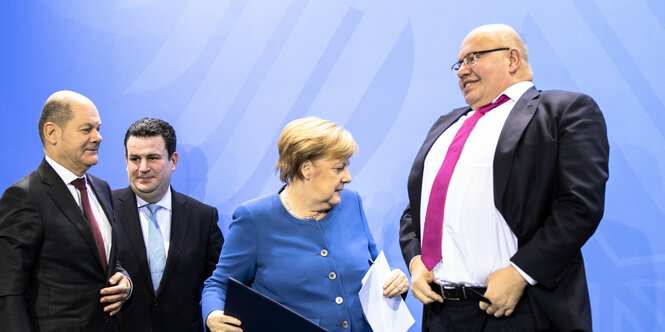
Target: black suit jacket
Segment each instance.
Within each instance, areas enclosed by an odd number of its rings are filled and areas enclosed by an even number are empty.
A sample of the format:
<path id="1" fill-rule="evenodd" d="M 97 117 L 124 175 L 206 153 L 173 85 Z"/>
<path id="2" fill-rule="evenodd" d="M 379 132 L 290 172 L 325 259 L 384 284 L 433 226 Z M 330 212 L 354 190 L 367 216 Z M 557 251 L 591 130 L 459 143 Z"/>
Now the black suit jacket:
<path id="1" fill-rule="evenodd" d="M 531 87 L 519 99 L 504 124 L 494 156 L 494 188 L 495 204 L 518 239 L 518 251 L 510 260 L 539 283 L 525 291 L 539 328 L 553 327 L 559 330 L 591 330 L 591 313 L 581 247 L 593 233 L 602 217 L 604 206 L 605 183 L 608 177 L 608 163 L 609 149 L 604 119 L 596 103 L 586 95 L 560 91 L 540 92 Z M 420 208 L 423 165 L 426 156 L 436 139 L 452 124 L 471 109 L 466 106 L 442 117 L 433 125 L 413 164 L 408 181 L 409 204 L 401 219 L 400 242 L 407 265 L 415 255 L 420 255 Z M 423 330 L 428 322 L 423 321 Z"/>
<path id="2" fill-rule="evenodd" d="M 222 234 L 217 224 L 218 218 L 217 209 L 172 190 L 172 212 L 170 244 L 162 280 L 156 294 L 154 291 L 143 237 L 139 219 L 136 197 L 131 187 L 113 191 L 114 201 L 118 222 L 120 249 L 119 256 L 128 272 L 133 276 L 134 288 L 132 296 L 122 308 L 120 318 L 120 331 L 203 331 L 203 327 L 200 300 L 203 283 L 213 272 L 217 263 L 223 242 Z"/>
<path id="3" fill-rule="evenodd" d="M 81 209 L 62 180 L 51 166 L 44 159 L 38 168 L 8 188 L 0 199 L 0 322 L 2 331 L 116 331 L 118 321 L 103 312 L 103 305 L 99 302 L 101 289 L 108 286 L 107 280 L 117 271 L 125 273 L 117 262 L 117 247 L 115 229 L 113 233 L 108 272 L 104 272 L 92 232 Z M 87 174 L 88 181 L 112 226 L 114 221 L 110 188 L 105 181 Z"/>

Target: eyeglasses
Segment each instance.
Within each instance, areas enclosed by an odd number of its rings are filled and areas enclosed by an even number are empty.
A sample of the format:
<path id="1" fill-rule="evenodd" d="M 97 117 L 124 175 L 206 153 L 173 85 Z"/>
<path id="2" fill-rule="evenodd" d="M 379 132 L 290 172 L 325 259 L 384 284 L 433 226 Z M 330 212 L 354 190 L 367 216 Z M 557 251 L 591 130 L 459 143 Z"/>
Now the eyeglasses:
<path id="1" fill-rule="evenodd" d="M 451 70 L 456 74 L 460 69 L 463 63 L 467 68 L 473 66 L 477 64 L 478 59 L 478 55 L 481 55 L 487 53 L 498 51 L 511 50 L 507 47 L 503 47 L 494 49 L 478 51 L 468 53 L 464 58 L 456 62 L 451 66 Z"/>

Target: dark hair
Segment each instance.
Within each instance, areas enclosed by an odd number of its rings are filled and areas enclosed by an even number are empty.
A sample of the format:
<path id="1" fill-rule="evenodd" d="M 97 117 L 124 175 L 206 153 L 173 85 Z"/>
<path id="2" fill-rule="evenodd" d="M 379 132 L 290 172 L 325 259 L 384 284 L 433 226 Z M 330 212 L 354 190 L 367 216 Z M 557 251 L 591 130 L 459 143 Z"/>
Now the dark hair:
<path id="1" fill-rule="evenodd" d="M 45 139 L 43 131 L 44 125 L 48 122 L 52 122 L 56 124 L 60 127 L 64 127 L 67 122 L 73 118 L 73 114 L 70 103 L 63 101 L 59 99 L 49 99 L 45 104 L 39 119 L 38 126 L 39 134 L 43 147 L 45 144 Z"/>
<path id="2" fill-rule="evenodd" d="M 164 139 L 169 161 L 176 149 L 176 136 L 175 131 L 170 124 L 162 120 L 154 118 L 143 118 L 133 123 L 126 132 L 124 139 L 125 152 L 127 153 L 127 142 L 130 136 L 142 138 L 160 136 Z"/>

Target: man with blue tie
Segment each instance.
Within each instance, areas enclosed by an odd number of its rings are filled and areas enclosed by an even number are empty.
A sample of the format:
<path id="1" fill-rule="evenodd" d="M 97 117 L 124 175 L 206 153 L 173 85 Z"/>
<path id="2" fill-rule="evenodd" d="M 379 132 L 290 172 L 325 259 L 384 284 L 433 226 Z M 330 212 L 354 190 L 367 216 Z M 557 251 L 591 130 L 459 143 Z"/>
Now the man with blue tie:
<path id="1" fill-rule="evenodd" d="M 403 255 L 410 269 L 413 295 L 423 303 L 423 331 L 587 331 L 592 329 L 590 303 L 581 248 L 595 230 L 603 214 L 609 150 L 605 123 L 599 107 L 590 97 L 580 93 L 560 91 L 539 91 L 534 86 L 526 47 L 518 34 L 508 25 L 494 24 L 479 27 L 470 32 L 463 41 L 458 56 L 452 67 L 468 106 L 456 109 L 438 119 L 432 127 L 414 161 L 408 181 L 409 205 L 401 217 L 400 240 Z"/>
<path id="2" fill-rule="evenodd" d="M 114 202 L 121 242 L 119 256 L 126 261 L 126 269 L 134 278 L 134 293 L 121 312 L 120 319 L 120 331 L 203 331 L 203 326 L 199 304 L 202 285 L 206 278 L 210 276 L 217 263 L 223 241 L 221 232 L 217 224 L 218 216 L 217 209 L 175 191 L 170 185 L 171 176 L 176 167 L 179 156 L 176 150 L 176 137 L 174 129 L 165 121 L 152 118 L 144 118 L 133 123 L 126 133 L 124 141 L 125 146 L 129 187 L 113 191 Z"/>

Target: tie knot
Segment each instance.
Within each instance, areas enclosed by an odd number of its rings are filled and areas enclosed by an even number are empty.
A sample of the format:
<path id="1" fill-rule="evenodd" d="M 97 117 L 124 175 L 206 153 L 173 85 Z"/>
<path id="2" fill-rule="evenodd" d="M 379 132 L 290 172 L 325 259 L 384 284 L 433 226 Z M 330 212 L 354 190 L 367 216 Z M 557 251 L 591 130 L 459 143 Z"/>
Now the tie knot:
<path id="1" fill-rule="evenodd" d="M 154 217 L 156 211 L 161 208 L 161 206 L 155 203 L 151 203 L 153 204 L 148 204 L 146 205 L 148 209 Z"/>
<path id="2" fill-rule="evenodd" d="M 87 190 L 85 180 L 84 178 L 78 178 L 74 180 L 70 183 L 75 186 L 74 187 L 80 191 L 85 190 Z"/>
<path id="3" fill-rule="evenodd" d="M 511 98 L 503 94 L 493 103 L 491 103 L 482 107 L 477 111 L 483 114 L 484 114 L 501 105 L 507 101 Z"/>

